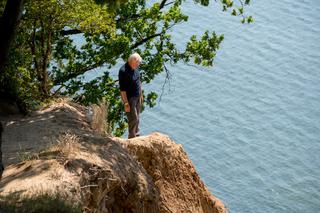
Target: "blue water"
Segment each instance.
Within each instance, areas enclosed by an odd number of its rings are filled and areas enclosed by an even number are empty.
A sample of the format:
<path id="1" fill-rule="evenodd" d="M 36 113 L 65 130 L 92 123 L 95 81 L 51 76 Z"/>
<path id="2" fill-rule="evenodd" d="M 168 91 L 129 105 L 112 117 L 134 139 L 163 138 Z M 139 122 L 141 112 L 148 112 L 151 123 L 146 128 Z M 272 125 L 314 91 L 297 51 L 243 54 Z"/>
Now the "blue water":
<path id="1" fill-rule="evenodd" d="M 226 205 L 231 213 L 302 213 L 320 212 L 320 1 L 316 0 L 288 1 L 264 0 L 254 0 L 246 12 L 254 16 L 255 22 L 250 25 L 241 25 L 239 17 L 234 17 L 221 11 L 221 7 L 213 1 L 209 7 L 196 6 L 191 0 L 184 3 L 183 10 L 190 17 L 188 22 L 173 29 L 173 38 L 178 47 L 182 49 L 192 34 L 201 35 L 206 29 L 225 34 L 225 39 L 218 53 L 213 67 L 207 68 L 190 66 L 180 63 L 175 66 L 168 66 L 172 75 L 171 84 L 166 86 L 160 103 L 153 108 L 147 108 L 141 115 L 141 130 L 144 135 L 156 131 L 167 134 L 178 143 L 182 144 L 204 182 L 212 193 L 221 199 Z M 164 80 L 164 75 L 160 75 L 150 85 L 142 85 L 146 91 L 155 91 L 160 93 Z M 117 70 L 121 64 L 114 68 L 113 75 L 117 77 Z M 91 72 L 93 76 L 99 72 Z"/>
<path id="2" fill-rule="evenodd" d="M 226 204 L 231 213 L 302 212 L 320 212 L 320 1 L 312 0 L 299 1 L 253 0 L 251 7 L 246 11 L 254 16 L 255 23 L 250 25 L 242 25 L 239 18 L 231 16 L 221 11 L 220 7 L 213 0 L 210 7 L 195 6 L 190 0 L 184 4 L 183 10 L 189 17 L 189 23 L 175 27 L 173 37 L 179 48 L 183 47 L 192 34 L 200 35 L 207 29 L 225 34 L 225 39 L 217 56 L 214 67 L 206 68 L 189 66 L 182 63 L 169 68 L 172 75 L 171 86 L 167 85 L 160 103 L 154 108 L 145 110 L 141 115 L 141 129 L 143 134 L 159 131 L 167 134 L 178 143 L 182 144 L 203 180 L 210 190 Z M 160 93 L 165 75 L 160 75 L 149 85 L 143 85 L 147 91 L 156 91 Z"/>

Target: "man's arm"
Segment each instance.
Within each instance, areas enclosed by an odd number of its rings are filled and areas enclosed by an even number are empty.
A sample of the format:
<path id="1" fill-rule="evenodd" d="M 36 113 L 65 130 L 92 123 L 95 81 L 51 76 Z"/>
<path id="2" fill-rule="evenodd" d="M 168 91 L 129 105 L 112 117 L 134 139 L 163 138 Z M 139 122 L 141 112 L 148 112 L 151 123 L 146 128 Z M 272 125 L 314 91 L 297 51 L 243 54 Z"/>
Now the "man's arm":
<path id="1" fill-rule="evenodd" d="M 118 76 L 119 81 L 120 93 L 122 100 L 124 103 L 128 103 L 128 101 L 126 93 L 126 85 L 124 73 L 120 70 Z"/>
<path id="2" fill-rule="evenodd" d="M 140 81 L 140 95 L 142 95 L 142 83 Z"/>
<path id="3" fill-rule="evenodd" d="M 141 92 L 143 92 L 141 78 L 141 74 L 139 73 L 140 89 L 140 93 L 141 103 L 143 103 L 143 93 Z"/>
<path id="4" fill-rule="evenodd" d="M 142 91 L 143 93 L 142 87 L 142 83 L 140 86 L 140 93 L 141 103 L 143 103 L 144 98 L 143 100 L 143 95 Z"/>
<path id="5" fill-rule="evenodd" d="M 123 104 L 124 102 L 125 112 L 130 112 L 130 106 L 127 98 L 126 91 L 120 91 L 120 93 L 122 98 Z"/>
<path id="6" fill-rule="evenodd" d="M 120 91 L 121 97 L 124 104 L 128 103 L 127 94 L 126 96 L 126 91 Z"/>
<path id="7" fill-rule="evenodd" d="M 128 112 L 130 111 L 130 106 L 128 100 L 126 91 L 127 89 L 126 90 L 126 85 L 125 78 L 122 71 L 119 71 L 118 78 L 119 79 L 120 93 L 122 100 L 125 106 L 125 111 Z"/>

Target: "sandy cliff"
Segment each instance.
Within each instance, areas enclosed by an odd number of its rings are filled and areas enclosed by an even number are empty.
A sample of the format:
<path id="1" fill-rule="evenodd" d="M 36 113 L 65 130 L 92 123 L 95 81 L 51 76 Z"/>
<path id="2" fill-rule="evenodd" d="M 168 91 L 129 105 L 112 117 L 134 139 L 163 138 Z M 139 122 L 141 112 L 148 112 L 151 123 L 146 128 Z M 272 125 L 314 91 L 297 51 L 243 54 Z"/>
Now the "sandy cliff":
<path id="1" fill-rule="evenodd" d="M 124 139 L 107 135 L 102 131 L 104 126 L 103 119 L 105 112 L 102 107 L 96 106 L 89 108 L 64 100 L 59 101 L 37 111 L 26 117 L 12 116 L 2 121 L 5 128 L 3 135 L 3 158 L 5 169 L 0 185 L 0 208 L 22 212 L 37 208 L 46 208 L 35 203 L 44 203 L 59 212 L 172 212 L 202 212 L 223 213 L 228 212 L 222 202 L 210 193 L 198 175 L 195 168 L 181 145 L 174 142 L 166 135 L 156 132 L 149 135 L 130 139 Z M 63 202 L 63 205 L 54 205 L 55 202 Z M 50 202 L 43 202 L 49 198 Z"/>

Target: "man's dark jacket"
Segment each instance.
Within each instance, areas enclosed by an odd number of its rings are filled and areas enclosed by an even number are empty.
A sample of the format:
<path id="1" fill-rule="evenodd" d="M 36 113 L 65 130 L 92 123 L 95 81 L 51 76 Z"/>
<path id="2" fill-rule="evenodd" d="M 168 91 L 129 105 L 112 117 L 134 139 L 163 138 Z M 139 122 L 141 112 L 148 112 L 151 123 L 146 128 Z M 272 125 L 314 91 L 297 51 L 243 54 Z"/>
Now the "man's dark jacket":
<path id="1" fill-rule="evenodd" d="M 131 97 L 139 97 L 140 95 L 141 82 L 140 81 L 140 73 L 139 68 L 137 68 L 133 70 L 128 63 L 127 61 L 120 69 L 119 72 L 118 76 L 120 89 L 122 91 L 126 91 L 127 99 L 128 99 Z"/>

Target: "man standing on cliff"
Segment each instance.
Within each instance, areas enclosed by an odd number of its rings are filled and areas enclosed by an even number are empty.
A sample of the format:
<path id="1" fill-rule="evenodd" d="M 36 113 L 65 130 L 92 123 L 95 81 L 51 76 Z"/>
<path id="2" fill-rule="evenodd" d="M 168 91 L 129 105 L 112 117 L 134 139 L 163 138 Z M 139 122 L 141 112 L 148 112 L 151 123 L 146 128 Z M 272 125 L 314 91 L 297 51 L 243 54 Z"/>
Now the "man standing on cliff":
<path id="1" fill-rule="evenodd" d="M 139 130 L 139 117 L 141 106 L 143 102 L 142 87 L 140 79 L 140 72 L 138 68 L 142 60 L 141 56 L 137 53 L 132 53 L 134 54 L 130 55 L 126 63 L 120 68 L 118 76 L 121 96 L 123 102 L 126 115 L 128 119 L 128 138 L 132 138 L 140 135 Z"/>

